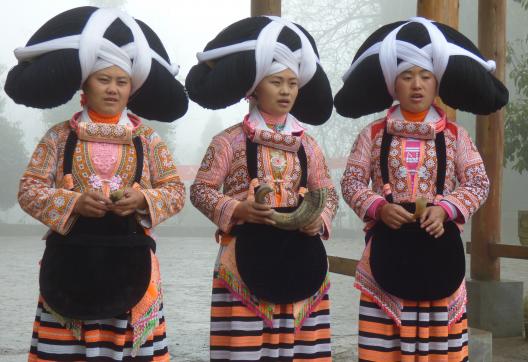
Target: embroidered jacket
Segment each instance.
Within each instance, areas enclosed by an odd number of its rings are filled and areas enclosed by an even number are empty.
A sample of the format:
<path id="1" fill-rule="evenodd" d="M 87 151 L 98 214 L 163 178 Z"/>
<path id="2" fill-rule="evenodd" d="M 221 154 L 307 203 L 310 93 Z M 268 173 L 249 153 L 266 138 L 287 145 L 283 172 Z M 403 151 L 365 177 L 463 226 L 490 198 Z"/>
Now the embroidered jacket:
<path id="1" fill-rule="evenodd" d="M 426 198 L 429 203 L 439 204 L 445 202 L 455 207 L 457 216 L 454 221 L 461 227 L 486 199 L 489 191 L 489 181 L 480 155 L 465 129 L 456 123 L 448 121 L 440 108 L 434 108 L 441 118 L 434 123 L 416 123 L 393 118 L 392 114 L 397 108 L 393 107 L 385 118 L 373 122 L 361 131 L 352 147 L 341 183 L 343 197 L 347 203 L 366 224 L 366 229 L 370 228 L 375 222 L 371 208 L 384 199 L 384 187 L 381 175 L 380 162 L 381 141 L 385 128 L 393 137 L 388 154 L 388 163 L 390 188 L 395 203 L 415 202 L 418 197 Z M 382 290 L 373 277 L 370 267 L 370 241 L 364 251 L 356 271 L 355 286 L 368 295 L 399 325 L 403 301 Z M 437 162 L 434 138 L 437 131 L 444 131 L 446 147 L 446 172 L 443 198 L 436 195 L 436 178 Z M 464 281 L 455 293 L 447 299 L 449 324 L 456 322 L 463 314 L 467 296 Z M 412 148 L 419 148 L 417 164 L 413 164 L 413 176 L 407 166 L 406 145 L 412 139 Z"/>
<path id="2" fill-rule="evenodd" d="M 144 154 L 143 171 L 139 189 L 145 196 L 148 206 L 147 215 L 137 215 L 145 229 L 150 229 L 176 213 L 183 207 L 185 198 L 185 188 L 178 175 L 176 166 L 165 142 L 150 128 L 142 124 L 138 118 L 129 115 L 130 120 L 134 122 L 134 127 L 93 124 L 89 126 L 79 124 L 75 115 L 72 121 L 60 123 L 51 128 L 39 142 L 21 179 L 18 197 L 21 207 L 29 214 L 60 234 L 67 234 L 76 219 L 72 212 L 76 201 L 84 190 L 101 190 L 104 174 L 111 189 L 132 186 L 136 165 L 136 152 L 133 144 L 123 139 L 140 136 Z M 69 134 L 73 127 L 79 136 L 73 156 L 72 178 L 64 177 L 63 168 L 64 148 Z"/>
<path id="3" fill-rule="evenodd" d="M 267 195 L 266 202 L 273 207 L 289 207 L 297 205 L 299 198 L 299 188 L 301 180 L 301 167 L 296 153 L 302 143 L 306 154 L 307 164 L 307 189 L 329 188 L 326 205 L 321 215 L 324 223 L 324 231 L 323 238 L 328 238 L 331 231 L 331 222 L 337 210 L 338 204 L 338 197 L 330 177 L 323 154 L 313 138 L 304 133 L 302 128 L 293 117 L 287 120 L 285 129 L 290 130 L 291 134 L 278 133 L 265 128 L 253 127 L 247 116 L 244 122 L 231 127 L 214 137 L 206 153 L 191 190 L 191 202 L 196 207 L 217 225 L 223 235 L 215 270 L 219 279 L 231 293 L 250 309 L 263 319 L 268 326 L 273 326 L 273 316 L 274 304 L 257 299 L 244 284 L 238 272 L 235 255 L 235 242 L 230 236 L 224 237 L 238 221 L 233 219 L 233 213 L 237 204 L 251 196 L 252 189 L 260 183 L 268 183 L 276 187 L 274 196 Z M 305 300 L 293 303 L 293 312 L 295 316 L 295 328 L 300 328 L 304 320 L 323 298 L 330 285 L 328 276 L 316 294 Z M 257 143 L 257 179 L 251 180 L 247 169 L 246 146 L 247 136 Z M 251 116 L 259 116 L 254 111 Z"/>
<path id="4" fill-rule="evenodd" d="M 246 150 L 246 132 L 240 123 L 231 127 L 214 137 L 207 150 L 195 180 L 190 190 L 191 202 L 223 232 L 227 234 L 236 222 L 232 217 L 236 205 L 247 198 L 250 187 L 250 177 L 247 169 Z M 301 170 L 296 152 L 283 152 L 284 158 L 275 157 L 275 151 L 286 148 L 291 144 L 293 146 L 295 142 L 289 140 L 297 137 L 275 137 L 270 136 L 267 140 L 267 145 L 259 144 L 257 157 L 259 182 L 273 184 L 273 166 L 278 164 L 283 169 L 281 193 L 281 198 L 267 196 L 267 203 L 274 207 L 289 207 L 297 205 Z M 323 154 L 314 139 L 305 133 L 300 138 L 305 150 L 307 157 L 308 178 L 307 185 L 308 190 L 329 187 L 329 192 L 325 209 L 322 214 L 325 227 L 325 238 L 328 238 L 331 228 L 331 222 L 337 210 L 338 204 L 338 197 L 331 180 Z M 264 131 L 263 138 L 267 137 Z"/>
<path id="5" fill-rule="evenodd" d="M 341 183 L 343 197 L 347 203 L 363 221 L 372 221 L 366 212 L 374 202 L 383 198 L 383 183 L 381 175 L 380 162 L 381 139 L 386 125 L 393 136 L 388 162 L 390 186 L 395 203 L 414 202 L 417 197 L 425 197 L 431 204 L 436 198 L 436 174 L 437 164 L 434 137 L 434 126 L 410 122 L 392 120 L 385 118 L 373 122 L 361 131 L 352 147 Z M 446 145 L 447 166 L 443 199 L 455 206 L 462 217 L 456 221 L 464 224 L 486 199 L 489 191 L 489 183 L 481 156 L 464 128 L 448 120 L 444 130 Z M 420 139 L 420 159 L 417 166 L 416 180 L 413 188 L 410 176 L 405 166 L 404 151 L 404 143 L 407 138 Z"/>

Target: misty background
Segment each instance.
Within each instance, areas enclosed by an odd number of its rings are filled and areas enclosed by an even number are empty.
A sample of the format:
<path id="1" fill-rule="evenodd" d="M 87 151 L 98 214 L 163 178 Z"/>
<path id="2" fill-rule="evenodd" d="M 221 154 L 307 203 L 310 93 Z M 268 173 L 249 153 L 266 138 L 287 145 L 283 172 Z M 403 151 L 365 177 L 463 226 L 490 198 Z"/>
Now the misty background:
<path id="1" fill-rule="evenodd" d="M 85 1 L 59 0 L 45 2 L 34 0 L 3 1 L 0 16 L 0 147 L 0 169 L 2 173 L 0 192 L 0 236 L 42 233 L 46 228 L 21 210 L 16 200 L 19 179 L 37 142 L 49 127 L 70 118 L 80 107 L 78 93 L 70 102 L 55 109 L 41 110 L 15 104 L 3 91 L 7 71 L 17 63 L 12 50 L 23 45 L 39 27 L 56 14 L 74 7 L 86 5 L 118 7 L 148 24 L 158 35 L 164 44 L 172 62 L 180 65 L 180 72 L 177 77 L 183 84 L 187 72 L 196 62 L 195 54 L 224 27 L 250 15 L 250 0 L 196 0 L 160 1 L 114 0 Z M 340 88 L 342 75 L 348 67 L 357 49 L 370 33 L 385 23 L 406 19 L 416 15 L 416 1 L 366 0 L 282 0 L 282 16 L 302 25 L 315 37 L 324 69 L 328 72 L 334 94 Z M 213 111 L 204 109 L 191 101 L 186 115 L 171 124 L 149 121 L 145 121 L 160 133 L 171 149 L 187 188 L 192 182 L 194 174 L 212 137 L 223 129 L 241 121 L 249 106 L 245 101 L 222 110 Z M 350 148 L 360 129 L 383 114 L 373 115 L 356 120 L 343 118 L 335 113 L 324 126 L 308 128 L 322 147 L 329 162 L 334 183 L 340 194 L 339 183 Z M 509 166 L 504 169 L 502 199 L 502 243 L 518 244 L 517 229 L 517 210 L 528 209 L 527 174 L 512 170 Z M 188 202 L 181 213 L 158 228 L 159 233 L 176 236 L 197 235 L 211 235 L 214 226 Z M 511 0 L 507 4 L 507 41 L 512 44 L 527 37 L 528 11 L 524 9 L 519 1 Z M 362 223 L 342 200 L 334 225 L 337 237 L 361 238 Z M 460 0 L 459 30 L 477 44 L 477 0 Z M 475 130 L 475 115 L 457 111 L 457 121 L 468 129 L 474 140 Z M 511 65 L 507 64 L 506 81 L 512 99 L 518 96 L 510 78 Z M 464 240 L 470 240 L 469 225 L 465 230 Z"/>

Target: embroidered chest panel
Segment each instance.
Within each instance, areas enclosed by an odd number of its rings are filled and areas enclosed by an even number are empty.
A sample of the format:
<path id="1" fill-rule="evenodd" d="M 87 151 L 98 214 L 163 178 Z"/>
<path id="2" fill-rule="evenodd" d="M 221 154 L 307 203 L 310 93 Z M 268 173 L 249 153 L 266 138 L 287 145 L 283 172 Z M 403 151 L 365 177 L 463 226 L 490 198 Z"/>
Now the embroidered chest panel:
<path id="1" fill-rule="evenodd" d="M 132 185 L 134 179 L 136 167 L 136 152 L 133 145 L 123 144 L 115 144 L 101 143 L 78 141 L 75 150 L 73 157 L 72 174 L 74 181 L 74 190 L 80 192 L 87 190 L 100 190 L 105 182 L 109 184 L 110 191 Z"/>
<path id="2" fill-rule="evenodd" d="M 266 202 L 275 207 L 287 207 L 296 206 L 298 198 L 298 191 L 301 175 L 301 168 L 296 152 L 291 152 L 259 144 L 257 148 L 257 176 L 260 183 L 267 183 L 275 187 L 276 195 L 267 194 Z M 230 167 L 224 182 L 224 193 L 233 197 L 238 194 L 242 197 L 249 188 L 250 176 L 247 167 L 245 136 L 242 134 L 232 145 L 233 154 Z M 201 169 L 205 170 L 210 167 L 215 157 L 214 149 L 210 148 L 207 152 Z"/>
<path id="3" fill-rule="evenodd" d="M 267 202 L 274 206 L 289 207 L 297 206 L 297 194 L 296 190 L 298 190 L 301 176 L 301 167 L 296 152 L 290 152 L 268 147 L 263 145 L 259 145 L 257 158 L 258 168 L 258 178 L 261 183 L 266 183 L 275 188 L 275 198 L 270 194 L 267 195 Z"/>
<path id="4" fill-rule="evenodd" d="M 399 136 L 394 136 L 392 140 L 388 156 L 389 178 L 393 194 L 396 202 L 403 202 L 413 200 L 418 196 L 423 196 L 431 200 L 436 194 L 436 185 L 437 161 L 435 144 L 434 140 L 417 140 L 416 145 L 416 149 L 413 155 L 417 160 L 413 171 L 406 162 L 410 152 L 406 152 L 406 139 Z M 456 143 L 455 137 L 449 132 L 445 132 L 446 148 L 446 177 L 444 189 L 444 197 L 453 191 L 456 185 L 455 162 L 454 158 Z M 380 166 L 380 154 L 381 148 L 382 132 L 380 132 L 374 137 L 372 148 L 371 171 L 371 177 L 373 181 L 373 187 L 376 192 L 382 194 L 383 185 Z M 414 172 L 414 182 L 411 182 L 411 172 Z"/>

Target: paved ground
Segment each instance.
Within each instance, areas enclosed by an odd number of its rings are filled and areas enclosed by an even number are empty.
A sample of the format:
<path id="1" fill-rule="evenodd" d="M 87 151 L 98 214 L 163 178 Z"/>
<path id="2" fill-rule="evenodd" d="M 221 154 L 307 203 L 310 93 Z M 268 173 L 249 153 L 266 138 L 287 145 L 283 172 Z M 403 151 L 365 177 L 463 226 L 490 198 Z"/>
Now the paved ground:
<path id="1" fill-rule="evenodd" d="M 209 310 L 212 266 L 216 255 L 216 245 L 212 239 L 202 238 L 163 238 L 158 241 L 158 255 L 160 259 L 165 293 L 165 307 L 170 348 L 171 353 L 178 362 L 208 361 L 208 344 Z M 0 310 L 0 362 L 17 362 L 25 361 L 30 338 L 32 322 L 36 305 L 38 281 L 38 262 L 43 252 L 43 242 L 37 237 L 0 237 L 0 296 L 2 303 Z M 358 293 L 352 286 L 353 278 L 332 274 L 332 286 L 331 290 L 334 361 L 355 361 L 357 341 L 357 315 Z M 505 362 L 528 361 L 528 342 L 519 338 L 494 340 L 494 361 Z M 360 257 L 361 241 L 351 242 L 340 238 L 327 243 L 328 254 L 354 258 Z M 528 263 L 517 261 L 507 261 L 502 264 L 503 278 L 528 281 Z"/>

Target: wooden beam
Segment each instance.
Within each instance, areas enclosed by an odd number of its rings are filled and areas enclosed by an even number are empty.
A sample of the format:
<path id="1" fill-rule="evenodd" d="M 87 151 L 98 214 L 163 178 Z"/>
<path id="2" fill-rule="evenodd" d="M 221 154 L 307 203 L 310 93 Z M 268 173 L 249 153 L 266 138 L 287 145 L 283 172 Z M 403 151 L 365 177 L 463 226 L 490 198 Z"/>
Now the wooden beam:
<path id="1" fill-rule="evenodd" d="M 433 20 L 441 22 L 450 26 L 458 30 L 459 20 L 459 0 L 417 0 L 417 15 L 423 17 Z"/>
<path id="2" fill-rule="evenodd" d="M 503 161 L 504 135 L 504 109 L 487 116 L 477 116 L 476 123 L 476 144 L 482 156 L 490 182 L 490 192 L 486 202 L 473 217 L 471 239 L 472 243 L 471 272 L 471 279 L 486 281 L 500 281 L 500 259 L 490 253 L 490 244 L 499 244 L 501 236 L 501 196 Z M 505 23 L 506 19 L 506 0 L 479 0 L 478 13 L 478 47 L 486 58 L 495 60 L 497 65 L 495 76 L 500 80 L 504 82 L 505 75 L 506 31 Z"/>
<path id="3" fill-rule="evenodd" d="M 351 259 L 333 256 L 328 256 L 329 264 L 329 268 L 330 272 L 355 277 L 356 268 L 358 263 L 358 260 Z"/>
<path id="4" fill-rule="evenodd" d="M 251 16 L 272 15 L 281 16 L 281 0 L 251 0 Z"/>
<path id="5" fill-rule="evenodd" d="M 443 23 L 450 26 L 455 29 L 458 29 L 459 21 L 459 0 L 417 0 L 417 15 L 423 17 Z M 456 110 L 444 104 L 438 96 L 435 101 L 446 113 L 449 120 L 456 120 Z"/>
<path id="6" fill-rule="evenodd" d="M 519 245 L 495 244 L 488 244 L 488 251 L 490 256 L 498 258 L 502 257 L 505 258 L 521 259 L 528 260 L 528 247 Z M 467 241 L 466 246 L 466 250 L 467 254 L 471 254 L 472 243 Z"/>

